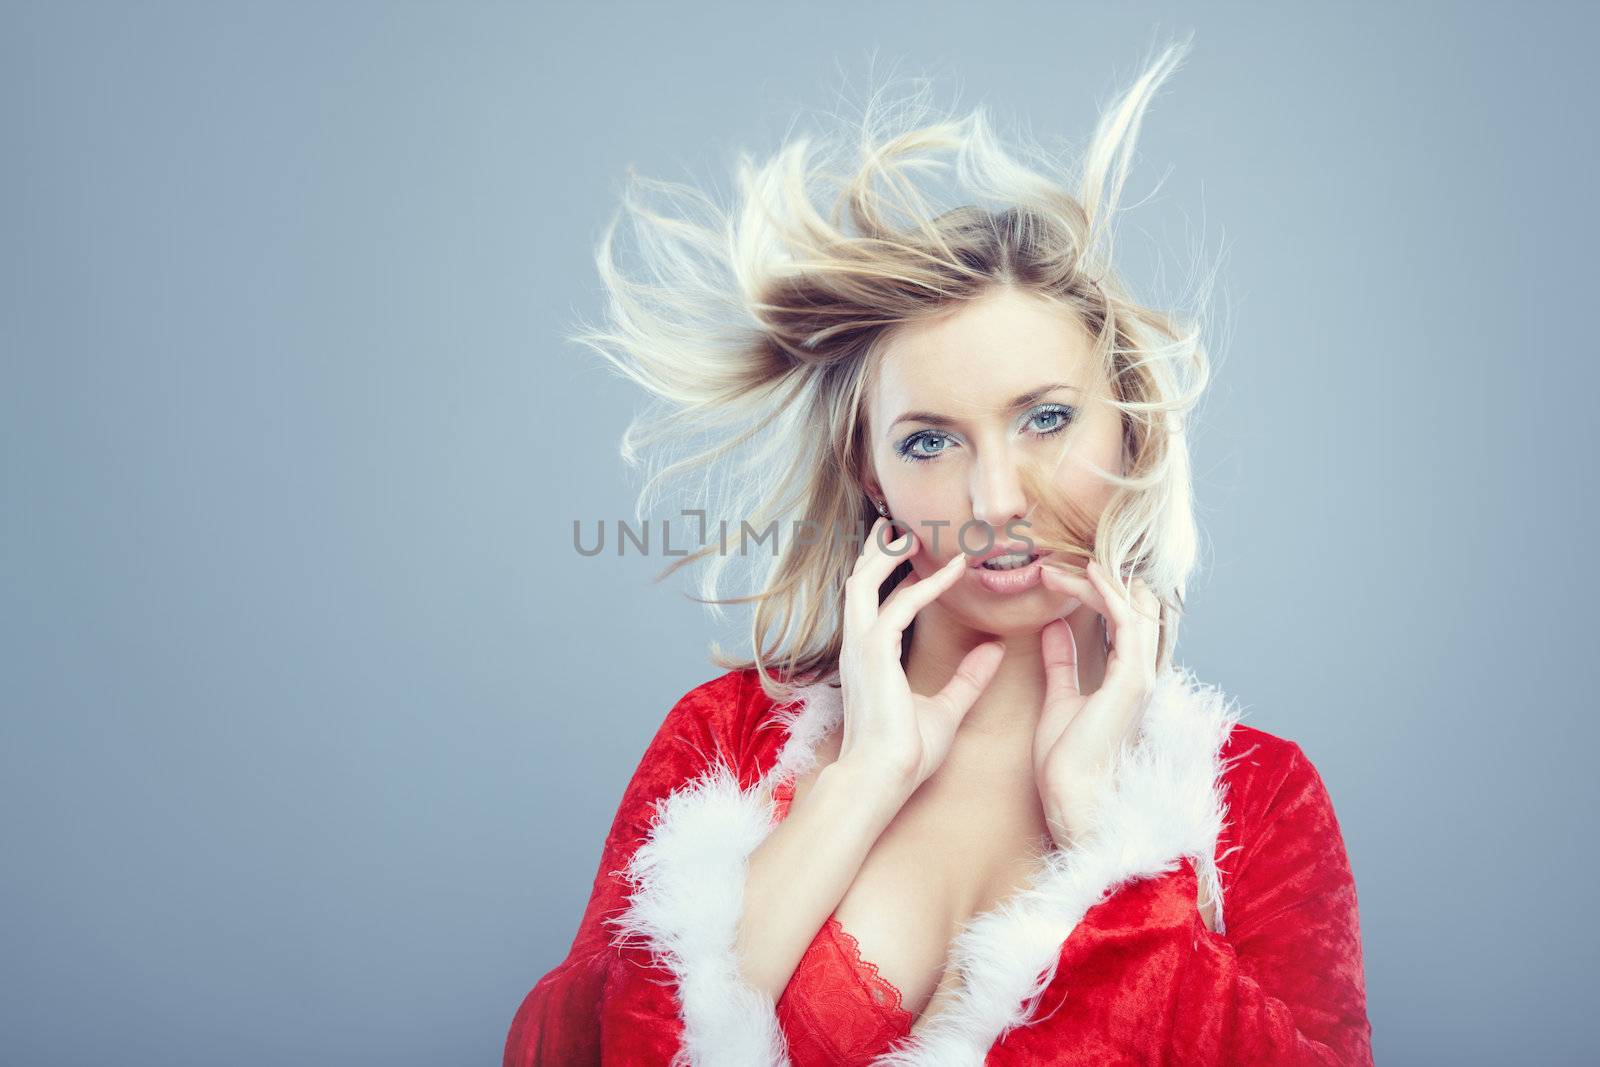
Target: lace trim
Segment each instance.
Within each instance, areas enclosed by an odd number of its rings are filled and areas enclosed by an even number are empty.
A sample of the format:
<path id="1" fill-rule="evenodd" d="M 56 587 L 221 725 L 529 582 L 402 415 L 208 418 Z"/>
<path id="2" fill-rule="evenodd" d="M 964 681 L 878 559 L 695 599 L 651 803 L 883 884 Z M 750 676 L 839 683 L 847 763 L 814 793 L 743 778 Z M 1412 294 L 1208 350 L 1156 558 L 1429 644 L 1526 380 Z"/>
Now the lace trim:
<path id="1" fill-rule="evenodd" d="M 880 975 L 877 965 L 862 958 L 859 944 L 855 937 L 844 929 L 835 915 L 830 914 L 825 921 L 825 925 L 841 949 L 852 962 L 854 972 L 860 979 L 875 1003 L 890 1013 L 904 1018 L 907 1030 L 914 1018 L 910 1012 L 903 1007 L 901 993 L 895 985 Z"/>
<path id="2" fill-rule="evenodd" d="M 915 1019 L 912 1013 L 904 1008 L 902 994 L 894 984 L 882 976 L 874 963 L 863 958 L 859 943 L 854 936 L 844 929 L 835 914 L 830 914 L 823 924 L 851 965 L 851 969 L 874 1003 L 887 1012 L 903 1020 L 902 1029 L 908 1029 Z M 794 782 L 792 778 L 774 787 L 774 798 L 777 803 L 777 816 L 780 821 L 786 816 L 793 799 Z"/>
<path id="3" fill-rule="evenodd" d="M 776 818 L 780 821 L 786 817 L 793 798 L 794 788 L 794 780 L 790 779 L 776 785 L 773 790 L 773 797 L 776 803 Z"/>

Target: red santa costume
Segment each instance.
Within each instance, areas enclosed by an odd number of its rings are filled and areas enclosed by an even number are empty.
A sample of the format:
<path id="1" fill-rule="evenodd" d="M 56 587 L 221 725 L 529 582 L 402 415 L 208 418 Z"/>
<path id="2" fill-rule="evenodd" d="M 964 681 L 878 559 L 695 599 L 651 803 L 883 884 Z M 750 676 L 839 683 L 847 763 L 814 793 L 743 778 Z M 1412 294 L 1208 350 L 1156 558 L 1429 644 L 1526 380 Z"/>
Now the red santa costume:
<path id="1" fill-rule="evenodd" d="M 960 982 L 955 1000 L 917 1022 L 830 915 L 777 1003 L 743 981 L 734 949 L 748 858 L 787 811 L 793 780 L 815 768 L 818 745 L 842 720 L 841 691 L 820 681 L 802 687 L 796 700 L 775 706 L 751 670 L 730 672 L 690 691 L 670 711 L 625 791 L 576 937 L 567 958 L 537 982 L 515 1015 L 505 1048 L 504 1067 L 780 1067 L 857 1064 L 890 1067 L 1152 1064 L 1371 1064 L 1356 890 L 1338 822 L 1322 779 L 1297 744 L 1244 724 L 1224 695 L 1177 666 L 1162 671 L 1135 743 L 1122 748 L 1096 798 L 1090 829 L 1074 848 L 1047 851 L 1022 889 L 966 923 L 950 946 L 948 969 Z M 1213 904 L 1217 930 L 1201 916 L 1205 901 Z"/>

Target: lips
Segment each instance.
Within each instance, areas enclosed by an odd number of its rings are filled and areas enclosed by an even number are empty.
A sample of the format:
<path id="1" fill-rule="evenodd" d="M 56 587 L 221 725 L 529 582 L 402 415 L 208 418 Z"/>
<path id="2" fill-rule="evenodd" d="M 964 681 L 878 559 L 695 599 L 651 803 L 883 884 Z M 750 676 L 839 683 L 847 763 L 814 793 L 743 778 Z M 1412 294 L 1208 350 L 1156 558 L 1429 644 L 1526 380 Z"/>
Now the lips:
<path id="1" fill-rule="evenodd" d="M 969 578 L 991 594 L 1013 595 L 1025 593 L 1041 586 L 1043 565 L 1041 556 L 1026 564 L 1009 569 L 993 570 L 980 566 L 969 568 Z"/>
<path id="2" fill-rule="evenodd" d="M 1013 542 L 1002 544 L 997 544 L 989 550 L 978 556 L 974 556 L 968 566 L 975 568 L 981 567 L 984 562 L 997 557 L 1018 554 L 1029 554 L 1036 557 L 1040 554 L 1036 547 L 1026 542 Z"/>

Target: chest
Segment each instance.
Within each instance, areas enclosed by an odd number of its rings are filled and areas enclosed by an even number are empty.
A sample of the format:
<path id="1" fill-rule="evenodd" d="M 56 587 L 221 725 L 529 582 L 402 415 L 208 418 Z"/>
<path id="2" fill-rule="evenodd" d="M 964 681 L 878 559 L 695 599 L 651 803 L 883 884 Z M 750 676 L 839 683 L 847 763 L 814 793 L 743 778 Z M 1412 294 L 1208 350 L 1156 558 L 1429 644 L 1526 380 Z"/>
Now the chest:
<path id="1" fill-rule="evenodd" d="M 916 1020 L 936 1014 L 956 992 L 955 976 L 948 967 L 950 945 L 965 923 L 1023 887 L 1049 843 L 1048 829 L 1029 773 L 990 753 L 964 760 L 956 758 L 913 795 L 872 846 L 857 875 L 837 906 L 833 916 L 866 963 L 899 992 L 902 1007 Z M 800 803 L 822 769 L 837 758 L 839 739 L 834 733 L 819 746 L 817 769 L 794 780 L 793 803 Z"/>

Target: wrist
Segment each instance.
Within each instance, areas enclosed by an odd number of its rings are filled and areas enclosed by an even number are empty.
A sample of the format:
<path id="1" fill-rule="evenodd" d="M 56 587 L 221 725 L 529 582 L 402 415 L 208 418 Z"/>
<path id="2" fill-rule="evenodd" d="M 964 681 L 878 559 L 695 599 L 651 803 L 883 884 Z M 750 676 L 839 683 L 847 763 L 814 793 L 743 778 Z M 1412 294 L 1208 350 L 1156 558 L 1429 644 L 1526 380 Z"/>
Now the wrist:
<path id="1" fill-rule="evenodd" d="M 1079 836 L 1071 821 L 1062 814 L 1047 807 L 1045 811 L 1045 819 L 1052 841 L 1058 849 L 1069 851 L 1076 847 L 1079 842 Z"/>
<path id="2" fill-rule="evenodd" d="M 911 776 L 893 772 L 876 765 L 847 758 L 842 758 L 825 766 L 818 776 L 817 787 L 848 799 L 852 808 L 885 825 L 904 805 L 916 788 Z"/>
<path id="3" fill-rule="evenodd" d="M 1103 779 L 1092 781 L 1079 781 L 1068 787 L 1050 791 L 1041 798 L 1045 819 L 1051 835 L 1057 846 L 1065 850 L 1081 846 L 1086 836 L 1086 826 L 1089 814 L 1099 801 L 1099 785 Z"/>

